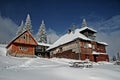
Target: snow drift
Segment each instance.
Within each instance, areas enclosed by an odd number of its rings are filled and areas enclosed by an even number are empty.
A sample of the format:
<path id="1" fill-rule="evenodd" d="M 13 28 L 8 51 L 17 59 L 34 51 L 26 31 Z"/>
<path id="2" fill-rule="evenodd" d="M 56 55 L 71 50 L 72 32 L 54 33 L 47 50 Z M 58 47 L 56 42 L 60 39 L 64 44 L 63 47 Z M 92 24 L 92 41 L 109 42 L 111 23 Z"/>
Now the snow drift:
<path id="1" fill-rule="evenodd" d="M 46 58 L 25 58 L 27 57 L 21 58 L 9 56 L 5 56 L 5 53 L 6 51 L 4 47 L 6 46 L 0 46 L 0 80 L 82 80 L 80 79 L 85 80 L 120 80 L 120 66 L 114 65 L 112 63 L 106 62 L 93 63 L 93 68 L 79 68 L 69 67 L 69 62 L 73 61 L 75 61 L 71 59 L 57 58 L 48 59 Z"/>

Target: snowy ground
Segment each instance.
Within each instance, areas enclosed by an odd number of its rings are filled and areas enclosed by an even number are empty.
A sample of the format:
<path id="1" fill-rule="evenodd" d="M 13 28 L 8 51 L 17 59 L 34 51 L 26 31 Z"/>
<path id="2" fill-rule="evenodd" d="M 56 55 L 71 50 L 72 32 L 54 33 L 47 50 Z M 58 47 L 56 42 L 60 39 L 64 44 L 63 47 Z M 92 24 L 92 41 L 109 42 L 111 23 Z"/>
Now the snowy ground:
<path id="1" fill-rule="evenodd" d="M 6 49 L 5 51 L 4 45 L 0 45 L 0 80 L 81 80 L 79 79 L 86 80 L 120 80 L 120 66 L 114 65 L 111 63 L 104 62 L 98 63 L 94 63 L 94 64 L 93 68 L 77 68 L 69 67 L 69 62 L 73 61 L 74 60 L 66 59 L 60 58 L 62 59 L 54 58 L 50 59 L 42 58 L 18 58 L 9 56 L 5 56 Z"/>

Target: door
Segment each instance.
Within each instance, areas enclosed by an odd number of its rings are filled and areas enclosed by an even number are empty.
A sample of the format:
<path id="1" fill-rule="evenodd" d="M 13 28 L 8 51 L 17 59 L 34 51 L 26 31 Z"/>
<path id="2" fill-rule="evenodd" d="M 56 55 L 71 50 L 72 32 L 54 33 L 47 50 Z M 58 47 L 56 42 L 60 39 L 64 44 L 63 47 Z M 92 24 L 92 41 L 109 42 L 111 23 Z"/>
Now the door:
<path id="1" fill-rule="evenodd" d="M 94 59 L 94 62 L 97 62 L 97 59 L 98 55 L 93 55 Z"/>

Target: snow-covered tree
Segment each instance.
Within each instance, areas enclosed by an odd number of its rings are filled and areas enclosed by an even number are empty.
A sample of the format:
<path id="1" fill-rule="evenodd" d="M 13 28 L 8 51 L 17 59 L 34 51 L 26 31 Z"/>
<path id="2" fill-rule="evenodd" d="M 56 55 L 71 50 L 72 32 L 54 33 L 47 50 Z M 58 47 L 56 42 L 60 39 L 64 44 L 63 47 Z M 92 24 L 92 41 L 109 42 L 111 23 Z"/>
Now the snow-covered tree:
<path id="1" fill-rule="evenodd" d="M 115 54 L 112 58 L 113 61 L 116 61 L 116 57 Z"/>
<path id="2" fill-rule="evenodd" d="M 73 32 L 74 33 L 76 29 L 76 26 L 73 22 L 71 28 L 71 29 Z"/>
<path id="3" fill-rule="evenodd" d="M 16 32 L 16 36 L 17 35 L 21 34 L 24 30 L 24 24 L 22 19 L 20 26 L 18 27 L 18 31 Z"/>
<path id="4" fill-rule="evenodd" d="M 37 34 L 37 40 L 38 42 L 47 43 L 47 35 L 45 26 L 44 21 L 45 20 L 42 20 L 42 24 L 40 26 L 39 30 Z"/>
<path id="5" fill-rule="evenodd" d="M 30 16 L 28 13 L 25 24 L 24 29 L 30 31 L 32 33 L 33 33 L 31 21 Z"/>
<path id="6" fill-rule="evenodd" d="M 87 23 L 85 19 L 83 19 L 82 26 L 83 27 L 87 27 Z"/>
<path id="7" fill-rule="evenodd" d="M 118 51 L 117 56 L 117 60 L 120 61 L 120 55 Z"/>

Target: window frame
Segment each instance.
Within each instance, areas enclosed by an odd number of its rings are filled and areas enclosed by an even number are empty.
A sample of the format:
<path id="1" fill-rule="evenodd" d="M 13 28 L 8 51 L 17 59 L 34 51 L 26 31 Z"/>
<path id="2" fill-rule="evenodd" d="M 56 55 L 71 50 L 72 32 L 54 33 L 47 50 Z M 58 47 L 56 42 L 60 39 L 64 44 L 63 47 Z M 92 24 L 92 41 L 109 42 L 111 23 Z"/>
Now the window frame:
<path id="1" fill-rule="evenodd" d="M 27 51 L 28 49 L 28 47 L 22 46 L 20 46 L 19 49 L 23 51 Z"/>

